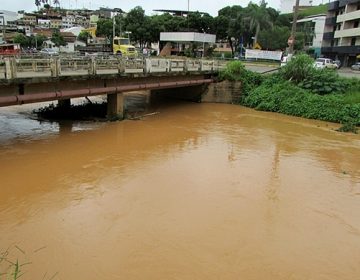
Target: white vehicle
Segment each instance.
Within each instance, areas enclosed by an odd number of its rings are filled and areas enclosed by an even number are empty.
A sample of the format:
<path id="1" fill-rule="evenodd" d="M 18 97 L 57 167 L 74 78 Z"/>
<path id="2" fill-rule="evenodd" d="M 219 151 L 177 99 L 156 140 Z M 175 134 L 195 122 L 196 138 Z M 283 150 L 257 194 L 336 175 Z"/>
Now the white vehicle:
<path id="1" fill-rule="evenodd" d="M 288 56 L 284 56 L 282 57 L 280 66 L 282 67 L 284 66 L 291 60 L 292 56 L 290 53 Z"/>
<path id="2" fill-rule="evenodd" d="M 55 50 L 51 48 L 45 48 L 41 50 L 40 53 L 46 55 L 50 55 L 50 56 L 54 55 L 58 55 L 59 53 Z"/>
<path id="3" fill-rule="evenodd" d="M 315 60 L 314 66 L 315 68 L 322 69 L 326 68 L 333 69 L 338 69 L 338 64 L 334 63 L 335 62 L 331 59 L 327 58 L 319 58 Z"/>

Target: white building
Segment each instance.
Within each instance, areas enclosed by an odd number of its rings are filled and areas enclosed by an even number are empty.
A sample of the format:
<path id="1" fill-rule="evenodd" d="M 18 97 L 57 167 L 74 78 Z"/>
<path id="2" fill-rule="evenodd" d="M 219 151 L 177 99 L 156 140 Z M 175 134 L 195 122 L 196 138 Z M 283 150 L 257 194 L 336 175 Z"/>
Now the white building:
<path id="1" fill-rule="evenodd" d="M 76 19 L 74 15 L 67 15 L 63 17 L 62 18 L 62 28 L 70 28 L 76 25 Z"/>
<path id="2" fill-rule="evenodd" d="M 301 30 L 302 26 L 302 24 L 308 23 L 310 30 L 306 30 L 312 35 L 308 42 L 305 42 L 305 47 L 314 49 L 314 52 L 317 57 L 320 56 L 321 52 L 321 47 L 322 47 L 324 31 L 326 16 L 325 14 L 320 14 L 322 15 L 318 15 L 310 16 L 300 20 L 297 20 L 297 25 L 299 30 Z"/>
<path id="3" fill-rule="evenodd" d="M 38 19 L 38 24 L 40 27 L 49 28 L 50 28 L 51 22 L 51 20 L 47 19 Z"/>
<path id="4" fill-rule="evenodd" d="M 19 13 L 10 11 L 4 10 L 0 10 L 0 25 L 4 25 L 3 24 L 7 25 L 9 21 L 12 22 L 17 20 L 18 18 L 18 14 Z"/>
<path id="5" fill-rule="evenodd" d="M 293 11 L 293 7 L 295 6 L 296 0 L 281 0 L 280 3 L 280 12 L 281 14 L 292 13 Z M 299 5 L 300 6 L 311 6 L 313 1 L 311 0 L 300 0 Z"/>

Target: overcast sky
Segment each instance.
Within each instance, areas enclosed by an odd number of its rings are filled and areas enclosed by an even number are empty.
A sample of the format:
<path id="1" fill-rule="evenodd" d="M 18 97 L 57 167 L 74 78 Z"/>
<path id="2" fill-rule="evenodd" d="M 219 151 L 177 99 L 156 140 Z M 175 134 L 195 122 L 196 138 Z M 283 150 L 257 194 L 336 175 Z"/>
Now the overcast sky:
<path id="1" fill-rule="evenodd" d="M 110 0 L 60 0 L 61 6 L 65 8 L 87 8 L 96 9 L 100 7 L 106 7 L 113 8 L 117 7 L 122 9 L 128 11 L 136 6 L 140 6 L 144 8 L 147 15 L 152 15 L 154 9 L 164 9 L 187 10 L 188 4 L 188 0 Z M 238 5 L 245 6 L 248 4 L 249 0 L 189 0 L 191 12 L 196 10 L 209 13 L 213 16 L 216 16 L 218 10 L 226 6 Z M 33 0 L 20 0 L 14 1 L 4 0 L 0 0 L 0 9 L 15 11 L 21 10 L 30 11 L 37 10 Z M 280 0 L 268 0 L 268 5 L 276 9 L 280 9 Z M 260 2 L 256 0 L 252 2 Z"/>

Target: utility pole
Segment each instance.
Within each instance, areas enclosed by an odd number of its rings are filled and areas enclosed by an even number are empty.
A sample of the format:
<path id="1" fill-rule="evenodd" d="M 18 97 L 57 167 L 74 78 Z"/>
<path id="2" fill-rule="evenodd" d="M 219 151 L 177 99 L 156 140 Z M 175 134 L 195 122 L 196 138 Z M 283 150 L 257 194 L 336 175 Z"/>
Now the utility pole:
<path id="1" fill-rule="evenodd" d="M 298 15 L 299 5 L 299 0 L 296 0 L 293 16 L 293 19 L 291 33 L 290 37 L 288 41 L 289 45 L 289 54 L 292 55 L 294 51 L 295 38 L 296 30 L 297 19 Z"/>
<path id="2" fill-rule="evenodd" d="M 188 32 L 190 31 L 189 28 L 189 19 L 190 5 L 190 0 L 188 0 L 188 11 L 187 18 Z"/>
<path id="3" fill-rule="evenodd" d="M 115 14 L 113 17 L 113 40 L 115 37 Z"/>
<path id="4" fill-rule="evenodd" d="M 122 22 L 121 24 L 122 17 L 122 13 L 120 13 L 119 16 L 119 37 L 123 36 L 122 35 Z"/>

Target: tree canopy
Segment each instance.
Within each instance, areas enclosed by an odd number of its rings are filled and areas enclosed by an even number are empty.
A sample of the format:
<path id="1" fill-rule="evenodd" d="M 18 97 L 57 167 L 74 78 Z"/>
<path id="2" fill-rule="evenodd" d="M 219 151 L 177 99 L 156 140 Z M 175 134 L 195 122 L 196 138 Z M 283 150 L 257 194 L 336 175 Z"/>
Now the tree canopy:
<path id="1" fill-rule="evenodd" d="M 266 2 L 263 0 L 258 4 L 250 2 L 245 8 L 238 5 L 231 6 L 227 6 L 218 11 L 218 15 L 214 17 L 206 13 L 192 12 L 186 17 L 173 16 L 167 13 L 157 15 L 147 16 L 142 8 L 138 6 L 131 10 L 125 15 L 117 15 L 115 23 L 115 34 L 125 36 L 125 30 L 131 35 L 131 41 L 137 42 L 142 46 L 159 41 L 160 32 L 169 32 L 190 31 L 203 33 L 203 32 L 215 34 L 218 41 L 228 42 L 232 50 L 233 54 L 239 51 L 241 46 L 248 47 L 252 47 L 258 42 L 263 49 L 274 50 L 285 49 L 287 46 L 287 40 L 290 34 L 292 16 L 289 14 L 281 14 L 273 8 L 267 6 Z M 102 19 L 98 21 L 97 36 L 102 36 L 111 39 L 113 35 L 113 20 L 107 19 Z M 296 48 L 300 49 L 304 47 L 304 38 L 308 41 L 312 34 L 305 30 L 301 30 L 297 32 L 298 39 L 296 42 Z"/>

